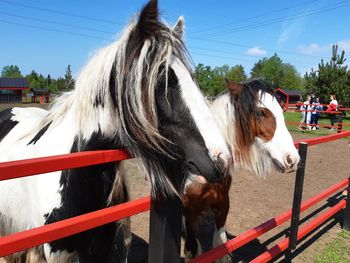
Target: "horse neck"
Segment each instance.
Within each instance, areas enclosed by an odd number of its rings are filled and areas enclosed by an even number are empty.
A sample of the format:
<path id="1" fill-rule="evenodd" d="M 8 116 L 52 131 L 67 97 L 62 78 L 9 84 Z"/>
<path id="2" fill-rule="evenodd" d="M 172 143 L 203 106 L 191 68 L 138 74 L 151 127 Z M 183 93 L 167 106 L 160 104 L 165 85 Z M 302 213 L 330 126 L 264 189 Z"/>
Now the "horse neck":
<path id="1" fill-rule="evenodd" d="M 81 98 L 80 94 L 75 89 L 74 91 L 66 93 L 56 99 L 49 110 L 49 114 L 43 118 L 39 126 L 39 130 L 47 125 L 56 129 L 60 129 L 60 127 L 64 129 L 64 133 L 69 137 L 78 138 L 87 141 L 96 133 L 100 133 L 108 138 L 114 137 L 118 132 L 118 128 L 117 121 L 115 117 L 116 114 L 114 109 L 105 105 L 105 107 L 97 106 L 90 102 L 88 98 Z M 86 97 L 88 97 L 87 93 Z"/>
<path id="2" fill-rule="evenodd" d="M 120 45 L 120 41 L 116 41 L 105 47 L 97 51 L 83 68 L 76 79 L 75 90 L 65 93 L 56 99 L 51 109 L 46 122 L 59 122 L 65 119 L 69 119 L 73 124 L 72 128 L 85 139 L 88 139 L 94 132 L 99 130 L 103 133 L 111 136 L 117 133 L 118 125 L 115 125 L 119 122 L 113 103 L 111 93 L 109 89 L 110 85 L 110 77 L 114 63 L 117 51 Z"/>

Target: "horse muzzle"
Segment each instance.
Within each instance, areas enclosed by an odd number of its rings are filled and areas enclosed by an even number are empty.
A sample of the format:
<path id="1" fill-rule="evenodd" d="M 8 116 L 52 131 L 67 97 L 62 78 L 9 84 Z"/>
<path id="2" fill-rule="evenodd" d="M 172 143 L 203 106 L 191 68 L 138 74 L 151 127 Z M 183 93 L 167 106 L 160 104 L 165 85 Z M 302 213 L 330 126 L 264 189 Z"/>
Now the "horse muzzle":
<path id="1" fill-rule="evenodd" d="M 300 159 L 299 155 L 286 154 L 283 158 L 283 160 L 282 162 L 274 158 L 272 159 L 276 169 L 277 170 L 282 173 L 290 173 L 296 171 L 297 167 L 298 164 Z"/>
<path id="2" fill-rule="evenodd" d="M 231 156 L 226 156 L 225 154 L 221 153 L 219 153 L 215 161 L 213 161 L 213 171 L 212 175 L 208 178 L 206 178 L 208 181 L 214 183 L 214 182 L 218 182 L 224 179 L 227 174 L 228 174 L 229 168 L 232 162 L 232 160 Z"/>
<path id="3" fill-rule="evenodd" d="M 299 162 L 300 158 L 297 154 L 297 156 L 293 156 L 292 154 L 286 154 L 283 159 L 285 168 L 286 168 L 286 172 L 292 172 L 296 170 Z"/>

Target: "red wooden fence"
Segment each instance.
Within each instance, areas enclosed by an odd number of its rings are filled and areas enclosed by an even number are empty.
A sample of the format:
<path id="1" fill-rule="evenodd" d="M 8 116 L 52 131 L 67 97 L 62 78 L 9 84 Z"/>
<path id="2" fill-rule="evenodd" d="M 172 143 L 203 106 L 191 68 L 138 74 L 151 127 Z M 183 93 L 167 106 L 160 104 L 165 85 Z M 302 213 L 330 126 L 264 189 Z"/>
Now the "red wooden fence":
<path id="1" fill-rule="evenodd" d="M 150 209 L 150 198 L 146 197 L 141 199 L 75 217 L 40 227 L 6 236 L 0 238 L 0 257 L 74 234 L 139 213 L 146 211 Z M 67 169 L 124 160 L 131 157 L 126 151 L 120 150 L 109 150 L 107 151 L 99 151 L 75 153 L 71 154 L 0 163 L 0 180 L 4 180 Z M 211 262 L 240 247 L 286 221 L 290 219 L 291 212 L 290 210 L 242 234 L 222 245 L 198 257 L 190 262 Z M 301 210 L 304 211 L 328 196 L 342 189 L 349 183 L 346 179 L 340 183 L 333 186 L 303 203 Z M 334 208 L 330 209 L 323 215 L 315 219 L 299 231 L 298 239 L 302 238 L 304 235 L 345 206 L 345 202 L 341 201 Z M 311 145 L 327 142 L 350 136 L 350 131 L 331 135 L 294 142 L 297 149 L 300 142 L 306 142 Z M 257 258 L 255 262 L 261 262 L 268 260 L 282 251 L 288 246 L 288 240 L 283 241 Z"/>

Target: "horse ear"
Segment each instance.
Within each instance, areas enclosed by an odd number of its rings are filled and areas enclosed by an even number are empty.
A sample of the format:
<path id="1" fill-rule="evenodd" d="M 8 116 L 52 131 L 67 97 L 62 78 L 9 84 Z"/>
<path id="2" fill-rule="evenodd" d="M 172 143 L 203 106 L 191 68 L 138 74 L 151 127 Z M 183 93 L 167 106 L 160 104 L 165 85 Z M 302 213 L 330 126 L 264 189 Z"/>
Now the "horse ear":
<path id="1" fill-rule="evenodd" d="M 184 30 L 184 22 L 185 24 L 184 18 L 182 15 L 178 20 L 176 24 L 173 29 L 173 30 L 178 36 L 182 38 Z"/>
<path id="2" fill-rule="evenodd" d="M 156 35 L 159 29 L 159 20 L 158 1 L 156 0 L 150 0 L 143 8 L 140 14 L 139 19 L 137 26 L 138 29 L 144 39 L 147 39 L 152 37 Z"/>
<path id="3" fill-rule="evenodd" d="M 235 82 L 227 79 L 228 78 L 225 78 L 226 84 L 226 86 L 232 94 L 236 97 L 238 97 L 242 91 L 244 87 L 244 85 Z"/>

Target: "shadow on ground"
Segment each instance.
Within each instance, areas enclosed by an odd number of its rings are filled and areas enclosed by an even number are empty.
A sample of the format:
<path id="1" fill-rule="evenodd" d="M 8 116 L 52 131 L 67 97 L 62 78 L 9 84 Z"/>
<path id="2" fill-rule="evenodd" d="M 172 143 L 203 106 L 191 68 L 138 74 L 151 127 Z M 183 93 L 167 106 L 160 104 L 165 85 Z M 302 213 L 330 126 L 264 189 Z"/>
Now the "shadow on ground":
<path id="1" fill-rule="evenodd" d="M 290 262 L 314 243 L 323 235 L 337 224 L 342 224 L 343 216 L 343 211 L 341 211 L 326 221 L 320 226 L 312 231 L 301 240 L 298 243 L 297 250 L 284 252 L 278 257 L 273 260 L 273 262 Z M 232 262 L 249 262 L 259 255 L 266 251 L 268 246 L 269 247 L 273 246 L 281 238 L 289 235 L 289 228 L 278 233 L 269 239 L 262 243 L 257 239 L 255 239 L 230 254 Z M 145 240 L 134 234 L 133 234 L 130 251 L 128 257 L 128 262 L 135 263 L 140 263 L 147 262 L 148 254 L 148 244 Z M 300 220 L 301 225 L 302 224 L 314 217 L 326 209 L 333 206 L 345 197 L 338 193 L 338 194 L 328 199 L 326 204 L 309 213 Z M 212 240 L 212 225 L 208 220 L 205 224 L 201 223 L 201 228 L 200 239 L 205 240 Z M 235 236 L 227 232 L 227 235 L 229 239 L 235 238 Z M 203 244 L 204 246 L 204 251 L 208 251 L 212 248 Z M 180 262 L 185 262 L 182 257 Z"/>

